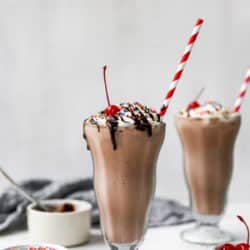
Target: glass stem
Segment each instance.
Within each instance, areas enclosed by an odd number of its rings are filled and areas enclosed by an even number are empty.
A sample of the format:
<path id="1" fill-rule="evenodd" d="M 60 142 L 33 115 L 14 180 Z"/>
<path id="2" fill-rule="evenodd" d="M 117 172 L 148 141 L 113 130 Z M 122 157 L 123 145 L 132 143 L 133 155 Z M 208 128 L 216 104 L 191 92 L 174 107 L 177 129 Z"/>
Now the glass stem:
<path id="1" fill-rule="evenodd" d="M 119 244 L 109 243 L 110 249 L 113 250 L 138 250 L 138 245 L 136 244 Z"/>

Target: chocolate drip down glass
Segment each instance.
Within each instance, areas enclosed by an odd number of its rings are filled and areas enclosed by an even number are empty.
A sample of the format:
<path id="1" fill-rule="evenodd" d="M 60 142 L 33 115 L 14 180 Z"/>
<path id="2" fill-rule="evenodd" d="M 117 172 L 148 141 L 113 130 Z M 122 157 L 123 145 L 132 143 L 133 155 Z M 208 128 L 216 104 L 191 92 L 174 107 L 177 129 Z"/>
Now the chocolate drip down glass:
<path id="1" fill-rule="evenodd" d="M 116 128 L 115 137 L 116 149 L 111 142 L 111 137 L 110 128 L 103 126 L 97 127 L 88 123 L 84 125 L 84 133 L 89 148 L 91 152 L 94 168 L 94 184 L 98 205 L 100 210 L 101 224 L 103 234 L 106 241 L 112 250 L 128 250 L 137 249 L 143 239 L 147 225 L 147 217 L 150 204 L 154 194 L 155 188 L 156 165 L 158 157 L 165 134 L 165 123 L 160 123 L 152 128 L 152 134 L 147 131 L 141 131 L 136 129 L 132 126 Z"/>
<path id="2" fill-rule="evenodd" d="M 193 243 L 208 245 L 220 244 L 231 240 L 231 235 L 221 230 L 218 226 L 220 219 L 223 214 L 227 196 L 227 192 L 231 179 L 233 167 L 233 154 L 235 141 L 237 136 L 241 121 L 240 115 L 232 113 L 228 119 L 212 118 L 201 118 L 183 117 L 180 115 L 175 116 L 175 121 L 178 133 L 183 147 L 184 165 L 185 176 L 189 192 L 190 202 L 190 206 L 196 220 L 196 226 L 181 233 L 181 237 L 186 241 Z"/>

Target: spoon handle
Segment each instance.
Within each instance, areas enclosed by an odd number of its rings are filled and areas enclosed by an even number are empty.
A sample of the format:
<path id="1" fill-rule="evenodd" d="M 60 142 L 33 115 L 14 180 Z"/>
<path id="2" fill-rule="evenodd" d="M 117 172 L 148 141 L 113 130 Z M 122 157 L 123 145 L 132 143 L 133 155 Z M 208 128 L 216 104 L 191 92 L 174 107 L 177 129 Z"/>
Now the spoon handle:
<path id="1" fill-rule="evenodd" d="M 0 167 L 0 172 L 3 176 L 4 177 L 11 183 L 13 187 L 27 199 L 33 203 L 38 204 L 38 201 L 34 198 L 27 192 L 22 189 L 8 174 L 3 170 L 1 166 Z"/>

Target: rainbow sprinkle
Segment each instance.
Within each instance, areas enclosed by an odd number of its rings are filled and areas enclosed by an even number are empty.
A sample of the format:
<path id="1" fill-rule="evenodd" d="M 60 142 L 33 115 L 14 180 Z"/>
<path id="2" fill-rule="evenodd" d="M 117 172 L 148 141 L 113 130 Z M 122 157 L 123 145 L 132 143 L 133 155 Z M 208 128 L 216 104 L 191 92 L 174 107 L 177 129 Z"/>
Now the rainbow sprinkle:
<path id="1" fill-rule="evenodd" d="M 7 250 L 56 250 L 55 248 L 47 247 L 37 246 L 39 247 L 28 246 L 25 246 L 21 247 L 13 247 L 5 249 Z"/>

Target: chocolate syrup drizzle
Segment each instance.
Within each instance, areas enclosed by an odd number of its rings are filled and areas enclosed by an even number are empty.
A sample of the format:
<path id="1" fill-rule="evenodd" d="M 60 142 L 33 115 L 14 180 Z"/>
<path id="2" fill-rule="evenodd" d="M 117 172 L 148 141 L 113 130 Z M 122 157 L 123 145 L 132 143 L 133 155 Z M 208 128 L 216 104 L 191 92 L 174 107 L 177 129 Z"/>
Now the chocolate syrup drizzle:
<path id="1" fill-rule="evenodd" d="M 109 121 L 108 123 L 109 131 L 110 129 L 111 140 L 113 147 L 114 151 L 115 150 L 117 149 L 117 144 L 115 136 L 116 132 L 118 128 L 118 122 L 116 121 Z"/>
<path id="2" fill-rule="evenodd" d="M 87 122 L 87 119 L 85 119 L 83 123 L 83 137 L 86 142 L 87 146 L 86 144 L 87 150 L 91 150 L 90 149 L 87 138 L 85 130 L 85 126 Z M 98 127 L 98 132 L 99 130 L 99 125 Z"/>
<path id="3" fill-rule="evenodd" d="M 151 137 L 152 135 L 152 126 L 145 116 L 140 110 L 138 107 L 134 106 L 131 104 L 126 104 L 129 105 L 126 107 L 122 107 L 125 112 L 127 111 L 131 113 L 131 119 L 133 119 L 135 128 L 136 129 L 140 131 L 147 131 L 148 136 Z M 111 142 L 113 146 L 113 149 L 116 150 L 117 148 L 116 133 L 118 129 L 118 123 L 119 117 L 125 124 L 126 122 L 121 115 L 120 117 L 119 114 L 115 114 L 117 115 L 107 117 L 107 125 L 109 129 L 110 133 Z M 149 108 L 143 107 L 142 107 L 144 112 L 149 115 L 152 120 L 155 120 L 154 116 L 151 113 Z M 100 127 L 97 122 L 90 118 L 90 122 L 97 127 L 98 131 L 99 133 L 100 131 Z M 160 116 L 161 115 L 157 114 L 157 122 L 160 122 Z M 87 141 L 85 132 L 85 130 L 83 135 L 86 141 Z M 87 143 L 87 149 L 89 149 L 88 142 Z M 101 114 L 104 115 L 104 111 L 102 111 Z M 85 123 L 86 121 L 85 119 L 84 126 L 85 128 Z"/>

